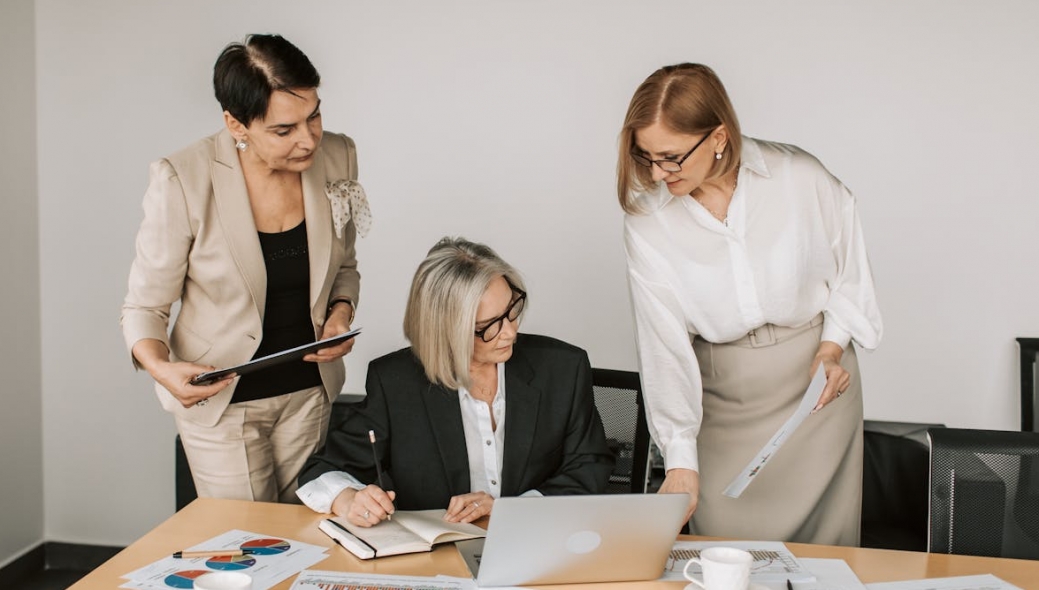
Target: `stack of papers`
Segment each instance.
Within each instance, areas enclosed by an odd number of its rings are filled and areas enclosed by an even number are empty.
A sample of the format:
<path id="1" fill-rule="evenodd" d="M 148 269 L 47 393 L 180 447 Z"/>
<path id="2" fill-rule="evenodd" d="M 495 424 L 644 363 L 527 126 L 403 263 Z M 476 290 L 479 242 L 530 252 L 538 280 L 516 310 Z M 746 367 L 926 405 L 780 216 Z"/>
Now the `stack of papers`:
<path id="1" fill-rule="evenodd" d="M 193 589 L 194 579 L 204 574 L 217 571 L 236 571 L 248 574 L 253 578 L 252 590 L 267 590 L 298 572 L 311 566 L 327 557 L 327 548 L 296 541 L 237 530 L 233 530 L 187 549 L 193 551 L 243 550 L 245 555 L 230 557 L 165 558 L 123 576 L 128 581 L 119 587 L 142 590 Z"/>
<path id="2" fill-rule="evenodd" d="M 751 582 L 772 587 L 780 583 L 785 590 L 786 581 L 796 582 L 815 582 L 815 576 L 781 542 L 736 541 L 732 542 L 707 541 L 678 541 L 674 545 L 663 575 L 659 580 L 684 581 L 683 570 L 691 558 L 698 558 L 701 550 L 711 547 L 733 547 L 750 552 L 754 559 L 751 568 Z M 698 577 L 702 577 L 702 571 L 698 563 L 693 563 L 689 568 L 688 572 Z"/>
<path id="3" fill-rule="evenodd" d="M 443 576 L 430 577 L 365 574 L 331 571 L 308 570 L 301 573 L 289 590 L 309 590 L 350 589 L 407 590 L 474 590 L 478 587 L 472 579 Z"/>
<path id="4" fill-rule="evenodd" d="M 1021 590 L 1020 588 L 1001 579 L 991 574 L 926 579 L 907 581 L 866 584 L 867 590 Z"/>

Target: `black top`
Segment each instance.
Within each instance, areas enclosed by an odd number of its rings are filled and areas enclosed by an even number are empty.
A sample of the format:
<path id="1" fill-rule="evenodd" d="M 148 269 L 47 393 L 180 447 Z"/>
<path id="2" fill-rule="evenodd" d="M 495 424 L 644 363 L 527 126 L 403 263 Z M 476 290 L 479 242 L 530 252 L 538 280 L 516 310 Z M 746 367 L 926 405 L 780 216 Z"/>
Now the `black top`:
<path id="1" fill-rule="evenodd" d="M 253 358 L 261 357 L 315 341 L 316 337 L 309 309 L 309 263 L 306 224 L 305 220 L 294 228 L 280 233 L 258 233 L 267 271 L 266 305 L 263 320 L 263 334 L 261 342 Z M 321 385 L 321 377 L 316 363 L 299 360 L 284 363 L 242 376 L 230 403 L 267 398 Z"/>

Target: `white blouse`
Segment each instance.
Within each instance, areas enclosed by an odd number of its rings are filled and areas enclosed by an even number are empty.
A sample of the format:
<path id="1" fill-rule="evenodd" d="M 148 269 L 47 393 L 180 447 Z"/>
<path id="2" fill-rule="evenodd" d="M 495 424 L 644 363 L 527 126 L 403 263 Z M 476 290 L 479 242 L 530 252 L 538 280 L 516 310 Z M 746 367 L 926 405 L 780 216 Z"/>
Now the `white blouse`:
<path id="1" fill-rule="evenodd" d="M 702 384 L 698 363 L 691 344 L 695 334 L 715 344 L 734 341 L 766 323 L 791 327 L 804 324 L 823 311 L 824 319 L 822 338 L 846 347 L 852 339 L 862 348 L 874 349 L 881 339 L 882 323 L 854 197 L 817 159 L 797 147 L 744 137 L 737 187 L 729 207 L 726 226 L 690 196 L 673 197 L 662 182 L 654 190 L 639 194 L 635 200 L 645 213 L 625 216 L 624 235 L 640 365 L 650 431 L 664 454 L 666 468 L 698 469 L 697 437 L 702 419 Z"/>

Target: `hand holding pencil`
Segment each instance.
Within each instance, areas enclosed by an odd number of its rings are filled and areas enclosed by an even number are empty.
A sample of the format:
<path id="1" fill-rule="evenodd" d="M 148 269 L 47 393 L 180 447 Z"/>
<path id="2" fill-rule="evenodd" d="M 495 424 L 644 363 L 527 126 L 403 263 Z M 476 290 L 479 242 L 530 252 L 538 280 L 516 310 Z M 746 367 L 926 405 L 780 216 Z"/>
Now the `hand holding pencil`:
<path id="1" fill-rule="evenodd" d="M 337 515 L 346 517 L 350 523 L 367 528 L 376 525 L 384 520 L 391 520 L 395 509 L 393 503 L 396 496 L 395 492 L 385 490 L 385 486 L 383 472 L 375 445 L 376 439 L 374 431 L 369 430 L 368 437 L 371 445 L 376 473 L 377 484 L 371 484 L 360 490 L 349 488 L 340 493 L 333 503 L 332 510 Z"/>

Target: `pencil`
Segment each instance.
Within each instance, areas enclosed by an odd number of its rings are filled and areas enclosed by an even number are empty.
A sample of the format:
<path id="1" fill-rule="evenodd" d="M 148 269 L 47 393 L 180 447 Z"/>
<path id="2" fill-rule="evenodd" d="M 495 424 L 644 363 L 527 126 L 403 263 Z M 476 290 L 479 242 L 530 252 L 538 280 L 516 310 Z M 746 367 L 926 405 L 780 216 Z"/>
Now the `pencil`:
<path id="1" fill-rule="evenodd" d="M 231 549 L 227 550 L 217 550 L 179 551 L 173 554 L 173 558 L 186 558 L 209 557 L 233 557 L 245 555 L 247 553 L 241 549 Z"/>
<path id="2" fill-rule="evenodd" d="M 377 454 L 375 445 L 376 441 L 374 430 L 369 430 L 368 435 L 372 450 L 374 463 L 376 468 L 378 485 L 384 491 L 386 491 L 383 476 L 383 472 L 381 467 L 381 463 Z M 388 520 L 392 520 L 392 515 L 387 515 Z"/>

